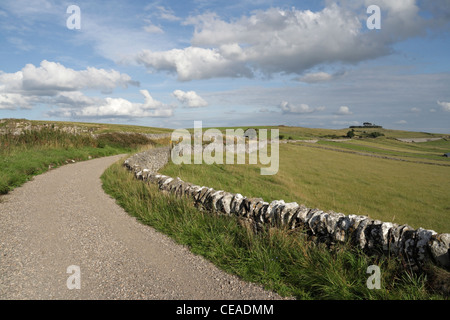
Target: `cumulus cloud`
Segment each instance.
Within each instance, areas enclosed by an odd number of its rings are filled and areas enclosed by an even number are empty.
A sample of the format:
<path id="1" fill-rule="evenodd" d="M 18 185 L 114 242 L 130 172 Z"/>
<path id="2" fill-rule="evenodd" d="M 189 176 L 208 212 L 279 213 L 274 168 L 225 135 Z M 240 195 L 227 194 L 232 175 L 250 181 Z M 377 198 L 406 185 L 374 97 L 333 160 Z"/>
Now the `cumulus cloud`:
<path id="1" fill-rule="evenodd" d="M 162 71 L 168 71 L 177 74 L 180 81 L 187 81 L 195 79 L 207 79 L 217 77 L 243 77 L 241 76 L 251 77 L 253 72 L 243 63 L 239 63 L 233 60 L 225 58 L 218 49 L 208 49 L 196 47 L 189 47 L 184 49 L 174 49 L 167 51 L 159 52 L 155 52 L 148 50 L 141 51 L 136 57 L 136 61 L 151 70 Z"/>
<path id="2" fill-rule="evenodd" d="M 0 92 L 9 93 L 19 93 L 25 95 L 37 95 L 41 96 L 48 95 L 55 95 L 59 92 L 66 91 L 75 91 L 85 89 L 98 89 L 107 92 L 117 87 L 122 87 L 126 88 L 129 85 L 138 85 L 138 82 L 132 81 L 131 77 L 126 74 L 122 74 L 115 70 L 107 70 L 88 67 L 84 70 L 77 71 L 66 67 L 59 63 L 43 60 L 38 68 L 32 64 L 28 64 L 21 70 L 15 73 L 8 73 L 0 72 Z"/>
<path id="3" fill-rule="evenodd" d="M 181 90 L 176 90 L 172 93 L 177 99 L 179 101 L 184 105 L 190 108 L 207 107 L 208 103 L 194 91 L 191 91 L 185 92 Z"/>
<path id="4" fill-rule="evenodd" d="M 350 115 L 354 113 L 350 111 L 349 107 L 345 106 L 341 106 L 335 114 L 338 115 Z"/>
<path id="5" fill-rule="evenodd" d="M 48 112 L 48 116 L 88 118 L 101 118 L 122 117 L 126 118 L 149 117 L 169 117 L 173 115 L 173 109 L 169 106 L 162 103 L 154 99 L 147 90 L 140 90 L 145 99 L 144 103 L 134 103 L 122 98 L 112 98 L 108 97 L 104 99 L 86 97 L 80 93 L 68 97 L 71 103 L 81 102 L 82 107 L 76 106 L 61 108 Z"/>
<path id="6" fill-rule="evenodd" d="M 282 113 L 289 114 L 303 114 L 312 113 L 317 111 L 321 111 L 325 108 L 324 107 L 314 108 L 306 104 L 295 105 L 290 103 L 286 101 L 283 101 L 279 106 L 282 111 Z"/>
<path id="7" fill-rule="evenodd" d="M 2 109 L 16 110 L 18 107 L 24 109 L 30 109 L 33 103 L 32 98 L 24 96 L 20 94 L 12 93 L 7 93 L 1 94 L 0 92 L 0 110 Z"/>
<path id="8" fill-rule="evenodd" d="M 437 101 L 438 105 L 441 106 L 442 110 L 446 112 L 450 112 L 450 102 L 445 102 Z"/>
<path id="9" fill-rule="evenodd" d="M 128 87 L 128 85 L 139 85 L 128 76 L 115 70 L 107 70 L 88 67 L 84 70 L 77 71 L 66 67 L 59 63 L 43 60 L 39 67 L 28 64 L 18 72 L 12 73 L 0 72 L 0 109 L 32 108 L 35 104 L 44 104 L 53 108 L 48 114 L 49 116 L 72 117 L 94 117 L 98 118 L 113 117 L 169 117 L 173 115 L 173 108 L 153 98 L 147 90 L 139 90 L 144 98 L 144 103 L 134 103 L 122 98 L 103 98 L 86 96 L 81 90 L 99 90 L 103 92 L 109 92 L 118 87 Z"/>
<path id="10" fill-rule="evenodd" d="M 222 20 L 215 12 L 190 17 L 184 21 L 184 25 L 193 25 L 195 29 L 190 46 L 183 49 L 174 49 L 166 51 L 142 51 L 135 57 L 136 61 L 152 71 L 169 71 L 177 74 L 179 80 L 186 81 L 196 79 L 206 79 L 214 77 L 251 77 L 259 73 L 270 76 L 277 73 L 288 74 L 301 74 L 316 66 L 335 63 L 355 63 L 379 57 L 391 53 L 391 45 L 401 40 L 421 34 L 424 29 L 424 21 L 419 14 L 419 9 L 414 0 L 391 1 L 383 0 L 374 0 L 370 4 L 379 4 L 384 11 L 383 28 L 390 32 L 367 32 L 365 25 L 366 16 L 356 12 L 365 12 L 363 3 L 359 3 L 357 8 L 349 1 L 328 2 L 327 6 L 320 11 L 300 10 L 294 8 L 287 10 L 276 8 L 255 11 L 250 15 L 229 21 Z M 331 79 L 332 75 L 323 72 L 304 76 L 302 81 L 325 81 Z"/>

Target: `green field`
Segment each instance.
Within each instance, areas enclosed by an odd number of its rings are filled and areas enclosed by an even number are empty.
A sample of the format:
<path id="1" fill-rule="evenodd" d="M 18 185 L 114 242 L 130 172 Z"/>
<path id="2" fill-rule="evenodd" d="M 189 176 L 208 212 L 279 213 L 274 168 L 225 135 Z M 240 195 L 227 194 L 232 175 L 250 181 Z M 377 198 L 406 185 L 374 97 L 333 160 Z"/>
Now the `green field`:
<path id="1" fill-rule="evenodd" d="M 379 155 L 384 155 L 392 157 L 399 158 L 411 161 L 432 160 L 426 162 L 446 164 L 450 166 L 450 158 L 443 157 L 443 154 L 447 152 L 450 148 L 450 142 L 447 140 L 434 141 L 419 143 L 420 147 L 415 144 L 411 146 L 406 143 L 390 139 L 381 139 L 371 139 L 375 141 L 368 139 L 361 140 L 357 139 L 343 142 L 325 141 L 318 141 L 317 145 L 339 148 L 361 152 L 369 153 Z"/>
<path id="2" fill-rule="evenodd" d="M 450 164 L 449 159 L 438 156 L 444 150 L 450 149 L 450 141 L 424 143 L 423 147 L 412 148 L 405 143 L 378 138 L 377 142 L 368 140 L 342 143 L 324 142 L 327 146 L 331 145 L 337 150 L 331 150 L 313 147 L 309 144 L 280 144 L 280 167 L 278 173 L 272 176 L 262 176 L 258 165 L 185 165 L 176 165 L 172 163 L 162 169 L 161 173 L 194 183 L 251 197 L 261 197 L 266 201 L 281 200 L 303 204 L 309 207 L 351 214 L 366 215 L 374 219 L 430 229 L 440 232 L 450 232 L 450 166 L 433 165 L 413 162 L 418 160 L 443 164 Z M 386 155 L 401 159 L 407 157 L 411 162 L 400 161 L 372 157 L 353 153 L 339 152 L 339 150 L 362 151 L 378 155 Z"/>
<path id="3" fill-rule="evenodd" d="M 299 140 L 304 140 L 317 138 L 326 139 L 345 138 L 347 133 L 352 129 L 347 128 L 339 129 L 332 129 L 310 128 L 301 127 L 279 126 L 250 126 L 248 127 L 239 127 L 245 130 L 250 128 L 257 129 L 278 129 L 280 134 L 284 139 Z M 435 138 L 445 136 L 450 138 L 450 134 L 441 134 L 422 132 L 416 132 L 395 130 L 380 128 L 367 128 L 363 129 L 355 129 L 355 133 L 357 137 L 364 135 L 366 133 L 378 132 L 382 134 L 387 138 Z M 223 132 L 230 127 L 219 127 L 217 128 Z M 203 128 L 203 130 L 207 130 L 209 128 Z"/>

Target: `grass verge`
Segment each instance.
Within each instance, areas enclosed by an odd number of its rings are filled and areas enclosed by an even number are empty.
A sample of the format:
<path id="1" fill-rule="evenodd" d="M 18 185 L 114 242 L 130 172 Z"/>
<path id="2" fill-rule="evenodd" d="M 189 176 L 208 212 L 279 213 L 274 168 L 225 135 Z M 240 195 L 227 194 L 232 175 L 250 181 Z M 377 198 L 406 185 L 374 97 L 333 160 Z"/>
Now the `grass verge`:
<path id="1" fill-rule="evenodd" d="M 303 299 L 345 299 L 349 300 L 382 299 L 444 299 L 444 297 L 430 289 L 426 274 L 416 274 L 404 269 L 399 261 L 391 257 L 370 257 L 349 246 L 341 245 L 331 248 L 306 241 L 302 233 L 276 229 L 272 229 L 256 234 L 239 223 L 237 218 L 213 215 L 197 210 L 188 200 L 162 194 L 156 187 L 137 180 L 120 163 L 116 163 L 106 170 L 102 176 L 103 188 L 110 195 L 130 214 L 144 224 L 149 225 L 173 238 L 177 243 L 188 246 L 193 253 L 201 255 L 229 273 L 234 274 L 247 281 L 262 284 L 266 289 L 275 291 L 281 295 Z M 381 271 L 381 290 L 371 290 L 367 288 L 366 281 L 370 275 L 366 273 L 369 265 L 378 265 Z"/>
<path id="2" fill-rule="evenodd" d="M 39 130 L 29 130 L 17 135 L 9 133 L 0 135 L 0 195 L 5 194 L 29 180 L 34 176 L 45 172 L 52 168 L 60 166 L 73 160 L 80 161 L 123 153 L 128 153 L 133 151 L 144 145 L 154 144 L 154 142 L 138 134 L 132 134 L 110 133 L 99 135 L 97 139 L 89 135 L 77 135 L 50 128 L 46 128 Z"/>

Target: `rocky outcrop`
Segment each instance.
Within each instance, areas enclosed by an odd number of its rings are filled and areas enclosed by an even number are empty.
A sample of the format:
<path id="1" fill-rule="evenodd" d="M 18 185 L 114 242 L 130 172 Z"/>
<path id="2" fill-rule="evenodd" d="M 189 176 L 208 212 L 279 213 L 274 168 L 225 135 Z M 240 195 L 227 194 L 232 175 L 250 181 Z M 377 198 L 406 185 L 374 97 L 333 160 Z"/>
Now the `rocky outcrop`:
<path id="1" fill-rule="evenodd" d="M 129 169 L 133 171 L 136 178 L 155 185 L 163 192 L 190 199 L 199 208 L 214 213 L 238 217 L 249 222 L 256 232 L 267 227 L 272 227 L 303 230 L 313 240 L 329 243 L 348 242 L 366 251 L 390 254 L 402 257 L 410 266 L 420 268 L 429 260 L 442 267 L 450 268 L 450 233 L 439 234 L 434 231 L 421 228 L 415 229 L 407 225 L 400 225 L 393 223 L 374 220 L 366 216 L 356 215 L 347 215 L 330 211 L 326 212 L 318 209 L 308 208 L 295 202 L 286 203 L 282 200 L 267 202 L 260 198 L 248 198 L 238 193 L 232 193 L 203 186 L 195 185 L 175 178 L 157 173 L 168 161 L 170 156 L 170 148 L 155 148 L 127 159 L 124 164 Z"/>

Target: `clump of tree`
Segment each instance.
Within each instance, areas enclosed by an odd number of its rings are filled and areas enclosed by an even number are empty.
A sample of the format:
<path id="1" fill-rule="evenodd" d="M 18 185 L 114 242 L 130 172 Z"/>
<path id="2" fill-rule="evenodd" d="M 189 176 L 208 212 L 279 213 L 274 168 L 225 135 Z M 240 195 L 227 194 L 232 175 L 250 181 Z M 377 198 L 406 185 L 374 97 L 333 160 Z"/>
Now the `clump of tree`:
<path id="1" fill-rule="evenodd" d="M 372 132 L 369 133 L 365 132 L 360 135 L 360 137 L 365 138 L 375 138 L 383 136 L 386 136 L 383 133 L 376 131 Z"/>
<path id="2" fill-rule="evenodd" d="M 352 130 L 348 131 L 346 135 L 347 138 L 353 138 L 355 136 L 355 132 L 353 128 Z"/>

